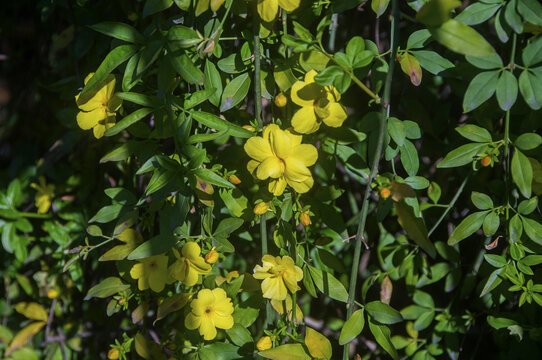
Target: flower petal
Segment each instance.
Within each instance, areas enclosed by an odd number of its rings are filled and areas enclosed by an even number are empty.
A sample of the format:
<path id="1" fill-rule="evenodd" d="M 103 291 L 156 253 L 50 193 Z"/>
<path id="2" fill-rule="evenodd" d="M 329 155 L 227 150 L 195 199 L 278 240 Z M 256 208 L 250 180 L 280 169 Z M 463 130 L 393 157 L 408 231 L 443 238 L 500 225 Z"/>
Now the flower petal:
<path id="1" fill-rule="evenodd" d="M 275 180 L 270 181 L 268 187 L 269 192 L 273 194 L 274 196 L 278 196 L 282 195 L 286 187 L 287 183 L 284 177 L 284 176 L 281 177 Z"/>
<path id="2" fill-rule="evenodd" d="M 205 340 L 211 340 L 215 338 L 217 334 L 217 331 L 212 320 L 204 317 L 201 318 L 201 323 L 199 329 L 199 333 L 203 336 Z"/>
<path id="3" fill-rule="evenodd" d="M 302 134 L 308 134 L 316 132 L 319 128 L 320 124 L 316 117 L 315 110 L 314 106 L 310 105 L 311 106 L 305 106 L 300 109 L 294 114 L 292 118 L 291 123 L 295 131 Z"/>
<path id="4" fill-rule="evenodd" d="M 261 285 L 262 290 L 263 294 L 263 297 L 271 299 L 281 300 L 285 299 L 287 294 L 287 290 L 285 285 L 281 277 L 276 277 L 272 278 L 268 278 L 263 281 Z"/>
<path id="5" fill-rule="evenodd" d="M 203 289 L 198 292 L 198 299 L 202 307 L 203 307 L 214 304 L 215 300 L 215 297 L 213 293 L 210 289 Z"/>
<path id="6" fill-rule="evenodd" d="M 314 83 L 314 78 L 318 73 L 314 70 L 310 70 L 310 71 L 306 73 L 304 79 L 306 83 L 311 84 L 309 83 Z"/>
<path id="7" fill-rule="evenodd" d="M 310 166 L 314 165 L 317 160 L 318 156 L 317 149 L 313 145 L 307 144 L 300 144 L 295 147 L 293 153 L 291 157 L 302 162 L 306 166 Z"/>
<path id="8" fill-rule="evenodd" d="M 283 159 L 289 156 L 292 152 L 293 147 L 291 143 L 291 139 L 287 132 L 282 130 L 278 127 L 274 127 L 271 131 L 269 139 L 269 144 L 270 142 L 272 152 L 278 157 Z"/>
<path id="9" fill-rule="evenodd" d="M 301 81 L 297 81 L 292 85 L 291 92 L 291 98 L 294 103 L 302 107 L 307 106 L 313 105 L 318 98 L 322 96 L 323 92 L 323 87 L 313 82 L 310 83 Z"/>
<path id="10" fill-rule="evenodd" d="M 326 117 L 321 118 L 325 124 L 331 127 L 337 127 L 341 126 L 347 117 L 346 112 L 344 108 L 341 104 L 334 102 L 336 103 L 330 103 L 326 108 L 330 114 Z"/>
<path id="11" fill-rule="evenodd" d="M 267 158 L 273 156 L 270 145 L 264 138 L 260 137 L 253 137 L 248 139 L 244 146 L 245 152 L 252 158 L 257 161 L 262 162 Z"/>
<path id="12" fill-rule="evenodd" d="M 195 242 L 192 241 L 185 243 L 181 251 L 183 256 L 189 259 L 193 259 L 198 258 L 201 252 L 201 247 Z"/>
<path id="13" fill-rule="evenodd" d="M 255 172 L 256 169 L 260 164 L 261 163 L 255 160 L 250 160 L 247 164 L 247 170 L 254 176 L 256 176 L 254 172 Z"/>
<path id="14" fill-rule="evenodd" d="M 160 292 L 164 289 L 166 281 L 167 281 L 167 272 L 159 271 L 158 270 L 150 272 L 148 279 L 149 284 L 151 289 L 155 292 Z"/>
<path id="15" fill-rule="evenodd" d="M 190 330 L 193 330 L 201 326 L 201 317 L 197 316 L 196 316 L 192 313 L 190 313 L 186 316 L 185 321 L 185 327 Z"/>
<path id="16" fill-rule="evenodd" d="M 108 102 L 108 111 L 112 112 L 116 112 L 121 106 L 123 101 L 122 100 L 122 99 L 115 94 L 111 98 Z"/>
<path id="17" fill-rule="evenodd" d="M 234 321 L 232 316 L 231 315 L 225 316 L 215 315 L 213 318 L 214 325 L 219 328 L 224 329 L 229 329 L 233 327 Z"/>
<path id="18" fill-rule="evenodd" d="M 142 278 L 145 274 L 144 269 L 144 265 L 141 263 L 136 263 L 132 268 L 131 267 L 130 274 L 133 279 L 137 279 Z"/>
<path id="19" fill-rule="evenodd" d="M 259 12 L 261 18 L 266 22 L 270 22 L 274 20 L 277 14 L 278 10 L 278 0 L 257 0 L 258 2 L 257 6 L 258 14 Z"/>
<path id="20" fill-rule="evenodd" d="M 300 193 L 304 193 L 308 192 L 313 185 L 314 181 L 312 177 L 313 176 L 310 176 L 303 181 L 301 182 L 289 181 L 291 180 L 287 179 L 288 185 L 290 185 L 296 192 Z"/>
<path id="21" fill-rule="evenodd" d="M 282 161 L 276 157 L 272 156 L 273 157 L 269 157 L 261 163 L 257 169 L 256 173 L 257 179 L 264 180 L 270 177 L 273 178 L 278 178 L 282 176 L 284 172 L 284 165 Z"/>
<path id="22" fill-rule="evenodd" d="M 84 130 L 88 130 L 98 125 L 99 121 L 104 121 L 107 117 L 107 112 L 102 108 L 96 108 L 95 110 L 88 112 L 80 111 L 77 115 L 76 119 L 78 124 L 80 128 Z"/>
<path id="23" fill-rule="evenodd" d="M 279 5 L 285 10 L 290 12 L 293 11 L 298 8 L 300 4 L 300 0 L 278 0 Z"/>
<path id="24" fill-rule="evenodd" d="M 306 178 L 311 176 L 311 172 L 304 164 L 301 160 L 297 158 L 292 156 L 287 158 L 284 160 L 285 166 L 284 177 L 288 180 L 300 182 L 305 180 Z"/>

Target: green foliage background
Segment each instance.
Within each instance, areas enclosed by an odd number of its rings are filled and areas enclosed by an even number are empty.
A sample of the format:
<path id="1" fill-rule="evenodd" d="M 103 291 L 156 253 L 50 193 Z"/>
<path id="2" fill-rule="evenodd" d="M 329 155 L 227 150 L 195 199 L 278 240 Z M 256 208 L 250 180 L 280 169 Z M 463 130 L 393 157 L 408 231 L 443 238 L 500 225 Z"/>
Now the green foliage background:
<path id="1" fill-rule="evenodd" d="M 537 196 L 541 194 L 542 7 L 536 0 L 433 1 L 420 11 L 426 1 L 302 1 L 300 7 L 281 20 L 260 26 L 253 2 L 227 1 L 215 12 L 208 10 L 196 16 L 196 2 L 157 0 L 135 1 L 19 1 L 0 4 L 0 227 L 3 248 L 0 259 L 3 284 L 0 299 L 0 355 L 10 359 L 106 359 L 110 344 L 136 359 L 136 333 L 157 344 L 151 358 L 259 358 L 255 345 L 266 329 L 277 336 L 276 344 L 298 344 L 307 358 L 316 358 L 308 345 L 306 328 L 315 329 L 330 340 L 333 358 L 383 358 L 448 359 L 490 357 L 511 359 L 540 358 L 542 338 L 542 219 Z M 224 284 L 236 306 L 237 335 L 222 331 L 216 340 L 204 343 L 196 332 L 187 332 L 183 323 L 186 307 L 155 323 L 159 296 L 149 290 L 140 292 L 128 273 L 135 260 L 177 248 L 191 235 L 208 247 L 217 246 L 222 258 L 201 286 L 216 287 L 215 278 L 233 270 L 248 273 L 261 262 L 262 238 L 268 238 L 269 254 L 293 256 L 306 275 L 296 299 L 306 319 L 299 325 L 274 313 L 258 291 L 240 293 Z M 319 84 L 336 86 L 349 116 L 340 129 L 325 127 L 303 139 L 319 148 L 318 164 L 311 170 L 316 183 L 309 193 L 271 197 L 265 183 L 255 181 L 245 167 L 249 159 L 242 146 L 253 133 L 240 127 L 250 125 L 259 130 L 256 84 L 262 76 L 263 124 L 277 123 L 286 129 L 297 108 L 290 100 L 289 87 L 311 69 L 317 69 Z M 116 76 L 117 90 L 127 93 L 115 127 L 99 140 L 77 126 L 75 97 L 84 87 L 83 79 L 102 66 Z M 34 321 L 13 307 L 20 302 L 37 302 L 47 311 L 47 324 L 17 351 L 7 351 L 18 331 Z M 118 261 L 100 261 L 101 256 L 119 242 L 114 237 L 127 227 L 136 228 L 148 244 L 146 250 Z M 46 214 L 36 214 L 32 184 L 42 176 L 55 186 L 53 206 Z M 127 38 L 103 22 L 129 23 L 141 37 Z M 260 218 L 251 210 L 259 201 L 270 201 L 271 212 Z M 101 62 L 124 45 L 118 67 Z M 110 277 L 117 277 L 116 291 L 108 292 L 97 286 Z M 378 146 L 383 145 L 375 180 L 369 174 Z M 175 284 L 159 295 L 167 298 L 187 290 Z M 261 73 L 255 63 L 254 41 L 261 41 Z M 277 108 L 273 99 L 282 92 L 289 98 L 286 108 Z M 298 217 L 310 207 L 311 225 L 304 228 Z M 198 185 L 201 180 L 214 186 L 214 194 L 204 195 Z M 233 172 L 243 181 L 238 186 L 230 183 Z M 391 190 L 391 197 L 382 196 L 382 188 Z M 357 302 L 346 309 L 349 297 Z"/>

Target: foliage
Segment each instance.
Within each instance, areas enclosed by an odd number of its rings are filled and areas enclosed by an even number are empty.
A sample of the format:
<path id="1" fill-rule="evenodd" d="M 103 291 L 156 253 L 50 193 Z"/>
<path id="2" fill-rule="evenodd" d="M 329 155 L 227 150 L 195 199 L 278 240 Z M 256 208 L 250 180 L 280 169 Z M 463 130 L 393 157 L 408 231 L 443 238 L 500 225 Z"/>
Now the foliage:
<path id="1" fill-rule="evenodd" d="M 542 6 L 537 0 L 370 0 L 256 0 L 26 1 L 3 3 L 0 12 L 0 162 L 0 220 L 3 293 L 0 302 L 0 355 L 7 359 L 312 359 L 447 358 L 493 356 L 500 358 L 536 358 L 542 356 L 542 214 L 537 200 L 542 192 L 542 34 Z"/>

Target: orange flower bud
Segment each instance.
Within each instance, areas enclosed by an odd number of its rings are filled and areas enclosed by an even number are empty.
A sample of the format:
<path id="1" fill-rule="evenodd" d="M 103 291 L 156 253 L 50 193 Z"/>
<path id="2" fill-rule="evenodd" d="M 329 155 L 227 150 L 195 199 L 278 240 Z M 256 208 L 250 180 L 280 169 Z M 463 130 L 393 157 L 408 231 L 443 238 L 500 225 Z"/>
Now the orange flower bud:
<path id="1" fill-rule="evenodd" d="M 309 212 L 307 211 L 300 213 L 300 221 L 304 226 L 308 226 L 309 225 L 311 221 L 310 219 Z"/>
<path id="2" fill-rule="evenodd" d="M 270 337 L 268 336 L 264 336 L 258 340 L 256 347 L 257 346 L 258 351 L 263 351 L 268 349 L 272 347 L 272 341 Z"/>
<path id="3" fill-rule="evenodd" d="M 219 254 L 218 253 L 215 249 L 215 247 L 213 247 L 205 256 L 205 261 L 209 264 L 213 264 L 217 262 L 219 258 Z"/>
<path id="4" fill-rule="evenodd" d="M 242 181 L 235 175 L 230 175 L 228 178 L 228 179 L 232 184 L 237 185 L 241 183 Z"/>
<path id="5" fill-rule="evenodd" d="M 288 101 L 287 98 L 284 94 L 280 94 L 276 96 L 274 101 L 276 106 L 280 108 L 285 107 Z"/>
<path id="6" fill-rule="evenodd" d="M 258 215 L 262 215 L 269 211 L 269 206 L 271 202 L 270 201 L 268 202 L 261 202 L 256 205 L 253 210 L 254 214 Z"/>
<path id="7" fill-rule="evenodd" d="M 391 194 L 391 192 L 389 188 L 384 188 L 380 190 L 380 195 L 383 199 L 387 199 Z"/>
<path id="8" fill-rule="evenodd" d="M 483 159 L 482 157 L 481 164 L 483 167 L 487 167 L 487 166 L 491 165 L 492 161 L 491 157 L 489 156 L 485 156 Z"/>
<path id="9" fill-rule="evenodd" d="M 117 349 L 110 349 L 107 356 L 108 359 L 113 360 L 119 359 L 120 355 L 120 351 Z"/>

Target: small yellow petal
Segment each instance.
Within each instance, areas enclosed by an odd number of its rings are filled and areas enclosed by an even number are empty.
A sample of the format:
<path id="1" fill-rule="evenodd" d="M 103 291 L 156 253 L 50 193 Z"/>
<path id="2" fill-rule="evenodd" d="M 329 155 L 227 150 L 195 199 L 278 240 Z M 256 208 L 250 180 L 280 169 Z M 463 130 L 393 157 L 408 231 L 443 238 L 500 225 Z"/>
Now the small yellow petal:
<path id="1" fill-rule="evenodd" d="M 88 130 L 98 125 L 99 121 L 104 121 L 107 117 L 106 111 L 102 108 L 96 108 L 95 110 L 88 112 L 80 111 L 77 115 L 77 122 L 80 128 L 84 130 Z"/>
<path id="2" fill-rule="evenodd" d="M 284 160 L 285 166 L 284 177 L 288 180 L 300 182 L 304 181 L 306 178 L 311 176 L 310 170 L 305 166 L 301 160 L 292 156 Z"/>
<path id="3" fill-rule="evenodd" d="M 272 278 L 267 278 L 263 281 L 261 285 L 264 299 L 265 298 L 280 300 L 284 300 L 286 298 L 287 292 L 286 286 L 280 277 L 276 277 Z"/>
<path id="4" fill-rule="evenodd" d="M 278 12 L 278 0 L 257 0 L 258 2 L 257 6 L 258 14 L 259 12 L 261 18 L 266 22 L 270 22 L 274 20 Z"/>
<path id="5" fill-rule="evenodd" d="M 225 316 L 215 315 L 213 319 L 214 325 L 219 328 L 224 329 L 229 329 L 233 327 L 234 321 L 232 316 L 231 315 Z"/>
<path id="6" fill-rule="evenodd" d="M 280 7 L 281 7 L 285 10 L 290 12 L 293 11 L 298 8 L 300 4 L 300 0 L 278 0 Z"/>
<path id="7" fill-rule="evenodd" d="M 295 131 L 301 134 L 308 134 L 316 132 L 320 126 L 320 122 L 317 120 L 314 106 L 310 105 L 311 106 L 305 106 L 300 109 L 293 115 L 291 123 Z"/>
<path id="8" fill-rule="evenodd" d="M 271 130 L 270 137 L 270 141 L 271 149 L 276 156 L 283 159 L 289 156 L 292 152 L 293 148 L 290 137 L 287 132 L 282 130 L 279 128 L 275 128 Z"/>
<path id="9" fill-rule="evenodd" d="M 328 116 L 322 118 L 323 122 L 327 125 L 331 127 L 337 127 L 341 126 L 347 117 L 346 112 L 344 108 L 341 104 L 334 102 L 336 103 L 330 103 L 327 107 L 329 114 Z"/>
<path id="10" fill-rule="evenodd" d="M 279 158 L 273 156 L 266 159 L 258 166 L 256 174 L 257 178 L 261 180 L 264 180 L 270 177 L 273 178 L 278 178 L 282 176 L 284 172 L 284 165 Z"/>
<path id="11" fill-rule="evenodd" d="M 186 316 L 185 321 L 185 327 L 190 330 L 193 330 L 198 328 L 201 324 L 201 317 L 197 316 L 196 316 L 192 313 L 190 313 Z"/>
<path id="12" fill-rule="evenodd" d="M 292 157 L 302 162 L 306 166 L 311 166 L 315 164 L 317 160 L 318 156 L 317 149 L 313 145 L 307 144 L 300 144 L 295 147 L 293 153 L 294 154 Z"/>
<path id="13" fill-rule="evenodd" d="M 264 138 L 260 137 L 253 137 L 248 139 L 244 146 L 245 152 L 252 158 L 257 161 L 261 162 L 272 155 L 271 148 L 268 142 Z"/>
<path id="14" fill-rule="evenodd" d="M 314 181 L 312 177 L 313 176 L 310 176 L 302 182 L 297 182 L 287 179 L 288 185 L 290 185 L 296 192 L 300 193 L 304 193 L 308 192 L 313 185 Z"/>
<path id="15" fill-rule="evenodd" d="M 211 340 L 215 338 L 217 334 L 217 331 L 215 325 L 214 327 L 213 321 L 202 316 L 201 321 L 199 333 L 203 336 L 205 340 Z"/>
<path id="16" fill-rule="evenodd" d="M 287 183 L 284 177 L 283 176 L 275 180 L 270 181 L 268 187 L 269 192 L 271 192 L 274 196 L 278 196 L 282 195 L 286 187 Z"/>

